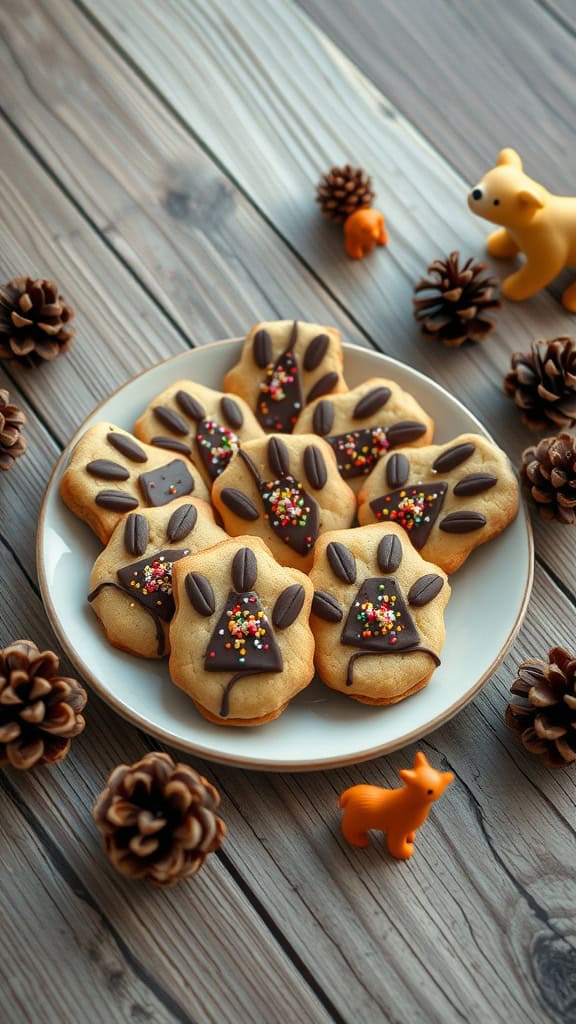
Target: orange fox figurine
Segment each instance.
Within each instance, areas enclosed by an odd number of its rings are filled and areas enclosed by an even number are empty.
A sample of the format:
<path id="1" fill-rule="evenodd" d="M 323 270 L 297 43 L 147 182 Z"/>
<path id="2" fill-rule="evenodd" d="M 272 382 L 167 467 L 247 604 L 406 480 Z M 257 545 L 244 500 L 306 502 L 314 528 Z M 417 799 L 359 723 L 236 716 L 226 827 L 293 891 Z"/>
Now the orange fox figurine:
<path id="1" fill-rule="evenodd" d="M 352 259 L 360 259 L 372 251 L 376 245 L 385 245 L 388 240 L 388 235 L 386 230 L 382 213 L 372 208 L 364 207 L 347 216 L 344 226 L 346 252 Z"/>
<path id="2" fill-rule="evenodd" d="M 391 855 L 400 859 L 407 859 L 413 856 L 415 833 L 427 818 L 431 804 L 439 798 L 454 778 L 453 772 L 441 772 L 431 766 L 422 752 L 418 752 L 415 757 L 413 769 L 401 769 L 399 774 L 405 785 L 397 789 L 387 789 L 370 785 L 358 785 L 350 788 L 341 794 L 338 804 L 345 809 L 341 824 L 344 837 L 352 845 L 363 847 L 369 844 L 368 830 L 372 829 L 386 832 L 387 849 Z"/>
<path id="3" fill-rule="evenodd" d="M 521 158 L 515 150 L 508 148 L 500 151 L 496 167 L 490 169 L 469 194 L 468 205 L 473 213 L 501 227 L 488 237 L 487 248 L 493 257 L 508 259 L 520 252 L 525 255 L 525 263 L 520 269 L 505 279 L 502 285 L 502 292 L 508 299 L 519 301 L 529 298 L 548 285 L 565 267 L 576 266 L 576 198 L 555 195 L 524 173 Z M 576 312 L 576 282 L 563 291 L 562 304 L 571 312 Z"/>

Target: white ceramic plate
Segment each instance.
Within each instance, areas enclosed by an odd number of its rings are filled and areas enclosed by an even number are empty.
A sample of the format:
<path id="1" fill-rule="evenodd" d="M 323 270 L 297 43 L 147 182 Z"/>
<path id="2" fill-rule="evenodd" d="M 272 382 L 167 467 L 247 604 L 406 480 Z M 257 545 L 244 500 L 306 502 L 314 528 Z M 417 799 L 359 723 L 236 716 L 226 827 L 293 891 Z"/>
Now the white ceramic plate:
<path id="1" fill-rule="evenodd" d="M 188 351 L 143 373 L 116 392 L 87 419 L 57 464 L 49 482 L 41 514 L 37 542 L 38 571 L 45 607 L 61 644 L 81 674 L 116 711 L 146 731 L 183 750 L 218 762 L 269 770 L 312 770 L 359 762 L 396 749 L 427 734 L 465 706 L 488 679 L 511 645 L 523 617 L 532 585 L 533 553 L 531 529 L 523 504 L 514 523 L 494 541 L 479 548 L 451 580 L 453 590 L 446 614 L 447 637 L 441 664 L 428 686 L 407 700 L 384 709 L 356 703 L 314 681 L 276 721 L 262 727 L 240 729 L 215 726 L 200 716 L 189 699 L 169 681 L 167 661 L 145 661 L 120 652 L 108 645 L 86 598 L 91 567 L 100 549 L 97 538 L 69 512 L 59 497 L 59 482 L 69 451 L 86 428 L 102 418 L 129 430 L 150 400 L 173 382 L 186 377 L 219 389 L 225 372 L 238 358 L 242 341 L 231 340 Z M 416 397 L 436 422 L 435 441 L 442 443 L 465 431 L 488 432 L 452 395 L 418 372 L 382 354 L 345 345 L 345 376 L 351 387 L 374 375 L 392 378 Z"/>

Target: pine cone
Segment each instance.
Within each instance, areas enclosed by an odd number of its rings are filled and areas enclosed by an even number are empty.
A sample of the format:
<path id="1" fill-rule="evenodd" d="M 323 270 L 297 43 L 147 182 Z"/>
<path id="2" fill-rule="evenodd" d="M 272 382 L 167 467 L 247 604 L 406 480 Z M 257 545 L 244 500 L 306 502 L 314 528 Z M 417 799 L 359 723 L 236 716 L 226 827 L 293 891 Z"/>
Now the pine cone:
<path id="1" fill-rule="evenodd" d="M 560 337 L 550 341 L 536 341 L 532 343 L 530 353 L 514 353 L 511 360 L 512 369 L 504 378 L 504 389 L 521 410 L 523 423 L 532 429 L 541 429 L 551 423 L 558 427 L 573 427 L 576 423 L 576 341 L 569 337 Z"/>
<path id="2" fill-rule="evenodd" d="M 59 294 L 57 285 L 51 281 L 21 276 L 0 287 L 0 359 L 16 360 L 29 365 L 38 365 L 47 360 L 53 360 L 70 348 L 76 330 L 70 325 L 75 312 Z"/>
<path id="3" fill-rule="evenodd" d="M 87 695 L 76 679 L 58 676 L 59 658 L 51 651 L 40 651 L 32 641 L 20 640 L 0 651 L 0 766 L 9 764 L 18 769 L 29 769 L 35 765 L 52 764 L 63 759 L 68 753 L 72 739 L 83 731 L 85 723 L 81 713 L 86 703 Z"/>
<path id="4" fill-rule="evenodd" d="M 372 179 L 360 168 L 353 168 L 350 164 L 340 168 L 335 166 L 326 174 L 322 176 L 318 184 L 316 200 L 320 205 L 322 213 L 329 219 L 337 223 L 343 223 L 349 215 L 362 208 L 371 206 L 375 198 L 375 194 L 372 189 Z"/>
<path id="5" fill-rule="evenodd" d="M 540 757 L 547 767 L 562 767 L 576 760 L 576 656 L 559 647 L 553 647 L 548 654 L 548 660 L 530 659 L 519 665 L 517 678 L 511 688 L 511 693 L 522 698 L 522 703 L 510 703 L 506 709 L 505 722 L 519 737 L 526 749 Z"/>
<path id="6" fill-rule="evenodd" d="M 501 308 L 501 302 L 493 296 L 497 281 L 493 276 L 481 277 L 487 266 L 470 258 L 460 267 L 459 262 L 460 252 L 453 252 L 446 260 L 436 259 L 428 268 L 429 278 L 421 278 L 414 288 L 415 293 L 426 291 L 432 293 L 425 298 L 413 298 L 414 318 L 421 322 L 421 331 L 425 336 L 438 338 L 448 347 L 459 347 L 465 341 L 481 342 L 491 334 L 495 326 L 494 321 L 486 316 L 487 311 Z"/>
<path id="7" fill-rule="evenodd" d="M 189 765 L 174 762 L 168 754 L 154 751 L 133 765 L 120 765 L 110 775 L 107 787 L 99 796 L 94 807 L 94 819 L 104 838 L 105 849 L 112 863 L 120 873 L 136 878 L 147 878 L 154 886 L 164 887 L 193 876 L 200 870 L 208 854 L 219 848 L 226 833 L 226 824 L 215 814 L 220 802 L 218 791 Z"/>
<path id="8" fill-rule="evenodd" d="M 521 476 L 538 507 L 541 516 L 548 520 L 556 519 L 561 523 L 572 525 L 576 524 L 576 439 L 565 432 L 555 437 L 545 438 L 536 446 L 532 446 L 524 450 L 520 468 Z"/>
<path id="9" fill-rule="evenodd" d="M 26 416 L 20 408 L 9 401 L 9 391 L 0 388 L 0 470 L 9 470 L 17 457 L 23 455 L 27 448 L 27 441 L 21 436 L 21 431 L 26 421 Z"/>

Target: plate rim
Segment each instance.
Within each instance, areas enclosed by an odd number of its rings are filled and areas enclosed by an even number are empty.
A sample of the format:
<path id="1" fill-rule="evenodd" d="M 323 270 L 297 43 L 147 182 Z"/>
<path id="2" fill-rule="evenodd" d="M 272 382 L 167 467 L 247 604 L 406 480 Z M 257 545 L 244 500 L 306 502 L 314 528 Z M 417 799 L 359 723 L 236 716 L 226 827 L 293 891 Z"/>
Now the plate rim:
<path id="1" fill-rule="evenodd" d="M 129 385 L 156 369 L 189 356 L 194 352 L 241 341 L 243 337 L 232 337 L 211 342 L 182 351 L 140 371 L 121 384 L 91 410 L 74 433 L 54 465 L 47 482 L 38 518 L 35 548 L 36 564 L 40 593 L 47 617 L 66 656 L 103 701 L 133 726 L 187 754 L 199 757 L 213 763 L 257 771 L 290 772 L 323 771 L 365 762 L 406 747 L 411 743 L 428 735 L 449 721 L 474 699 L 506 656 L 518 634 L 526 613 L 533 586 L 534 574 L 534 539 L 531 519 L 522 493 L 519 498 L 525 512 L 524 521 L 528 545 L 528 572 L 521 604 L 513 626 L 505 642 L 487 669 L 459 701 L 427 723 L 425 727 L 420 726 L 396 739 L 383 743 L 357 754 L 295 762 L 263 761 L 242 755 L 229 755 L 205 749 L 201 743 L 193 743 L 179 739 L 167 729 L 149 722 L 125 706 L 120 699 L 105 689 L 65 634 L 52 601 L 44 563 L 44 537 L 48 500 L 52 492 L 57 475 L 77 442 L 86 430 L 86 424 L 113 398 Z M 419 370 L 378 350 L 343 341 L 343 349 L 381 356 L 390 364 L 406 369 L 447 396 L 469 416 L 482 434 L 495 444 L 493 437 L 482 423 L 465 405 L 462 401 L 437 382 Z"/>

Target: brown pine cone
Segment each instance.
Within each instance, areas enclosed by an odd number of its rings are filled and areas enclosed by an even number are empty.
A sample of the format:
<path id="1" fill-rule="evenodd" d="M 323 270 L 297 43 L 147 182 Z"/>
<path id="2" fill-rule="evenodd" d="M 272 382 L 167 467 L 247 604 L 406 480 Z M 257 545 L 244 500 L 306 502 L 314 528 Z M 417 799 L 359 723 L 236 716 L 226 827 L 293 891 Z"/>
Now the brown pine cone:
<path id="1" fill-rule="evenodd" d="M 459 262 L 460 254 L 456 250 L 446 259 L 436 259 L 428 268 L 429 278 L 421 278 L 415 286 L 414 293 L 429 292 L 427 297 L 413 299 L 414 317 L 421 322 L 421 331 L 425 336 L 438 339 L 449 347 L 459 347 L 464 341 L 481 342 L 491 334 L 495 326 L 494 321 L 485 315 L 489 311 L 501 308 L 501 301 L 493 297 L 497 279 L 491 276 L 481 277 L 487 266 L 470 258 L 460 267 Z"/>
<path id="2" fill-rule="evenodd" d="M 13 465 L 16 458 L 24 454 L 27 448 L 27 441 L 21 436 L 21 431 L 26 422 L 26 417 L 23 411 L 16 405 L 10 404 L 8 391 L 0 388 L 0 470 L 9 470 Z"/>
<path id="3" fill-rule="evenodd" d="M 549 423 L 559 427 L 573 427 L 576 423 L 576 341 L 569 337 L 560 337 L 550 341 L 533 341 L 530 353 L 513 353 L 511 360 L 512 370 L 504 378 L 504 389 L 520 409 L 522 422 L 532 429 L 544 429 Z"/>
<path id="4" fill-rule="evenodd" d="M 548 660 L 528 659 L 519 666 L 517 678 L 511 688 L 511 693 L 521 698 L 521 703 L 509 703 L 505 717 L 506 723 L 518 736 L 527 750 L 541 758 L 547 767 L 562 767 L 576 760 L 576 656 L 559 647 L 553 647 L 548 654 Z"/>
<path id="5" fill-rule="evenodd" d="M 350 164 L 343 167 L 332 167 L 330 171 L 322 176 L 317 186 L 316 202 L 320 203 L 321 211 L 328 219 L 340 224 L 345 221 L 349 215 L 362 208 L 372 206 L 375 196 L 372 186 L 372 179 L 360 168 L 353 168 Z"/>
<path id="6" fill-rule="evenodd" d="M 28 769 L 36 765 L 53 764 L 63 759 L 69 751 L 72 738 L 83 732 L 85 721 L 81 714 L 87 699 L 86 692 L 76 679 L 58 676 L 59 660 L 55 653 L 48 651 L 41 652 L 32 641 L 22 640 L 13 643 L 0 652 L 0 766 L 9 764 L 18 769 Z"/>
<path id="7" fill-rule="evenodd" d="M 538 506 L 540 515 L 547 520 L 557 519 L 561 523 L 572 525 L 576 524 L 576 438 L 566 433 L 556 436 L 542 439 L 537 446 L 531 446 L 524 450 L 520 468 L 521 476 L 533 499 Z"/>
<path id="8" fill-rule="evenodd" d="M 59 293 L 57 285 L 51 281 L 20 276 L 0 287 L 0 359 L 10 359 L 29 365 L 38 365 L 45 361 L 53 360 L 70 348 L 76 330 L 70 325 L 75 313 Z"/>
<path id="9" fill-rule="evenodd" d="M 107 788 L 99 795 L 94 807 L 94 819 L 104 838 L 105 849 L 112 863 L 120 873 L 136 878 L 145 878 L 155 886 L 164 887 L 193 876 L 200 870 L 208 854 L 219 848 L 226 834 L 226 824 L 215 814 L 220 802 L 219 793 L 209 782 L 188 765 L 174 762 L 168 754 L 153 751 L 135 764 L 118 766 L 109 777 Z"/>

